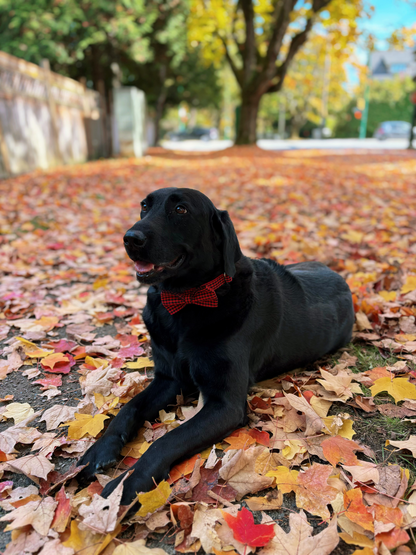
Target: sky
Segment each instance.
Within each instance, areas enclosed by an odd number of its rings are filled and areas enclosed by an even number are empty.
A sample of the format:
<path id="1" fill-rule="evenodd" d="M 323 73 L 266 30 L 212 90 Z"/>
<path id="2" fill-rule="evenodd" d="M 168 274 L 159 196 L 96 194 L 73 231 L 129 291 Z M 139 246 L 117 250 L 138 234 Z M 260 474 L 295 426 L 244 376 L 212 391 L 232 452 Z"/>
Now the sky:
<path id="1" fill-rule="evenodd" d="M 379 50 L 384 50 L 388 48 L 386 40 L 392 33 L 395 30 L 405 26 L 408 27 L 416 24 L 416 0 L 364 0 L 366 8 L 371 5 L 375 8 L 370 18 L 361 18 L 359 21 L 360 28 L 372 34 L 376 40 L 376 48 Z M 358 75 L 355 69 L 348 65 L 347 67 L 348 85 L 353 86 L 358 83 Z M 357 45 L 356 54 L 361 63 L 367 63 L 367 58 L 368 54 L 362 46 Z"/>

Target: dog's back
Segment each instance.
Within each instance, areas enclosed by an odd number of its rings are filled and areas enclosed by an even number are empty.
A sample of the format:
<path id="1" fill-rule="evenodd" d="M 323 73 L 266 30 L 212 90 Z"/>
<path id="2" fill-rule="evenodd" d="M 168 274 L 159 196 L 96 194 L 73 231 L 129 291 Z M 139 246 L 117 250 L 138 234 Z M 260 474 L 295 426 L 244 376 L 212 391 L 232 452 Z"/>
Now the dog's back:
<path id="1" fill-rule="evenodd" d="M 268 356 L 261 368 L 256 371 L 256 379 L 264 379 L 307 364 L 346 345 L 351 339 L 354 316 L 352 297 L 348 286 L 342 277 L 320 262 L 307 262 L 283 266 L 269 259 L 252 260 L 257 278 L 257 286 L 262 288 L 266 287 L 269 294 L 255 295 L 261 305 L 260 313 L 266 314 L 270 322 L 267 337 L 263 334 L 263 338 Z M 279 311 L 279 329 L 273 329 L 273 325 L 276 320 L 273 313 Z M 269 279 L 274 281 L 273 288 L 268 283 Z"/>

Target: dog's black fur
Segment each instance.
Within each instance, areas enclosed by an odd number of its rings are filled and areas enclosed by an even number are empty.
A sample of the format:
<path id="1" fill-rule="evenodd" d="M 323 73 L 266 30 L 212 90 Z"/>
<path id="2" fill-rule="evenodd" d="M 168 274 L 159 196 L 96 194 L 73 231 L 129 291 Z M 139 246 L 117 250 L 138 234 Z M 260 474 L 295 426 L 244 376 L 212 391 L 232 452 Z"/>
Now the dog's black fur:
<path id="1" fill-rule="evenodd" d="M 252 260 L 242 255 L 232 223 L 227 212 L 218 210 L 208 198 L 198 191 L 184 188 L 165 188 L 151 193 L 142 204 L 141 219 L 126 233 L 125 242 L 127 253 L 133 261 L 139 261 L 138 281 L 151 285 L 143 317 L 150 334 L 156 375 L 149 386 L 121 409 L 104 434 L 77 463 L 89 465 L 80 473 L 83 479 L 91 478 L 98 470 L 116 461 L 124 444 L 133 439 L 144 422 L 156 420 L 160 409 L 175 403 L 177 395 L 201 392 L 204 403 L 202 410 L 192 418 L 156 441 L 132 468 L 134 472 L 125 480 L 122 503 L 127 504 L 133 500 L 136 492 L 149 491 L 155 483 L 165 479 L 174 464 L 197 453 L 219 441 L 246 422 L 246 397 L 251 384 L 309 364 L 350 342 L 354 317 L 351 293 L 343 278 L 321 263 L 307 262 L 282 266 L 269 259 Z M 216 291 L 218 298 L 218 308 L 188 305 L 172 316 L 161 303 L 161 289 L 178 292 L 207 283 L 224 272 L 234 279 Z M 103 495 L 108 496 L 120 481 L 120 476 L 105 487 Z"/>

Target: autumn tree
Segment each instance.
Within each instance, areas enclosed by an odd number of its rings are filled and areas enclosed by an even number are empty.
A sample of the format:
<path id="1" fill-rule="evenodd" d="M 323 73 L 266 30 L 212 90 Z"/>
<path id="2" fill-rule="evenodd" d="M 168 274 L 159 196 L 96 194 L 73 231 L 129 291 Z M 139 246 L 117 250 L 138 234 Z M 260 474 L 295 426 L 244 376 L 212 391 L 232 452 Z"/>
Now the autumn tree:
<path id="1" fill-rule="evenodd" d="M 260 101 L 264 94 L 280 91 L 290 68 L 297 55 L 308 39 L 313 27 L 331 28 L 332 40 L 343 48 L 357 37 L 356 19 L 363 11 L 362 0 L 311 0 L 306 2 L 295 0 L 260 0 L 256 3 L 252 0 L 194 0 L 191 6 L 191 16 L 189 22 L 189 37 L 191 44 L 202 45 L 207 60 L 221 60 L 224 56 L 232 70 L 240 88 L 241 106 L 241 116 L 236 140 L 236 144 L 251 144 L 255 142 L 258 111 Z"/>
<path id="2" fill-rule="evenodd" d="M 259 115 L 263 121 L 277 121 L 280 111 L 284 111 L 286 119 L 290 119 L 290 129 L 292 138 L 297 138 L 302 127 L 308 122 L 316 126 L 326 125 L 328 117 L 342 109 L 349 100 L 349 96 L 344 86 L 347 79 L 344 64 L 347 60 L 349 53 L 348 49 L 340 49 L 338 45 L 332 43 L 329 36 L 313 33 L 305 47 L 301 50 L 291 66 L 285 80 L 285 85 L 279 93 L 265 95 L 261 101 Z"/>
<path id="3" fill-rule="evenodd" d="M 155 115 L 157 135 L 160 121 L 166 105 L 173 105 L 191 99 L 200 106 L 217 106 L 220 94 L 220 88 L 215 69 L 212 65 L 202 64 L 199 49 L 191 49 L 188 44 L 186 31 L 189 8 L 189 0 L 66 0 L 62 2 L 54 0 L 0 0 L 0 49 L 38 64 L 44 58 L 48 58 L 54 71 L 76 79 L 84 78 L 96 89 L 107 94 L 113 85 L 114 73 L 112 69 L 116 63 L 119 68 L 119 79 L 122 85 L 136 85 L 146 93 L 147 101 Z"/>

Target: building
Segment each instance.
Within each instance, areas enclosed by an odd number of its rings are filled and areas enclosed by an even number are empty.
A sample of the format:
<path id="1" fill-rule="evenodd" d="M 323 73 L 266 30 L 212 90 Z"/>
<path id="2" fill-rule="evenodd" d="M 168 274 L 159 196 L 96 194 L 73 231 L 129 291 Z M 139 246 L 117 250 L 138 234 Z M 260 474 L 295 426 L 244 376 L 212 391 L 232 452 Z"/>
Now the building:
<path id="1" fill-rule="evenodd" d="M 376 51 L 371 54 L 370 63 L 371 77 L 376 80 L 383 80 L 390 79 L 398 75 L 414 77 L 416 76 L 416 52 L 413 48 L 400 51 L 398 50 Z"/>

